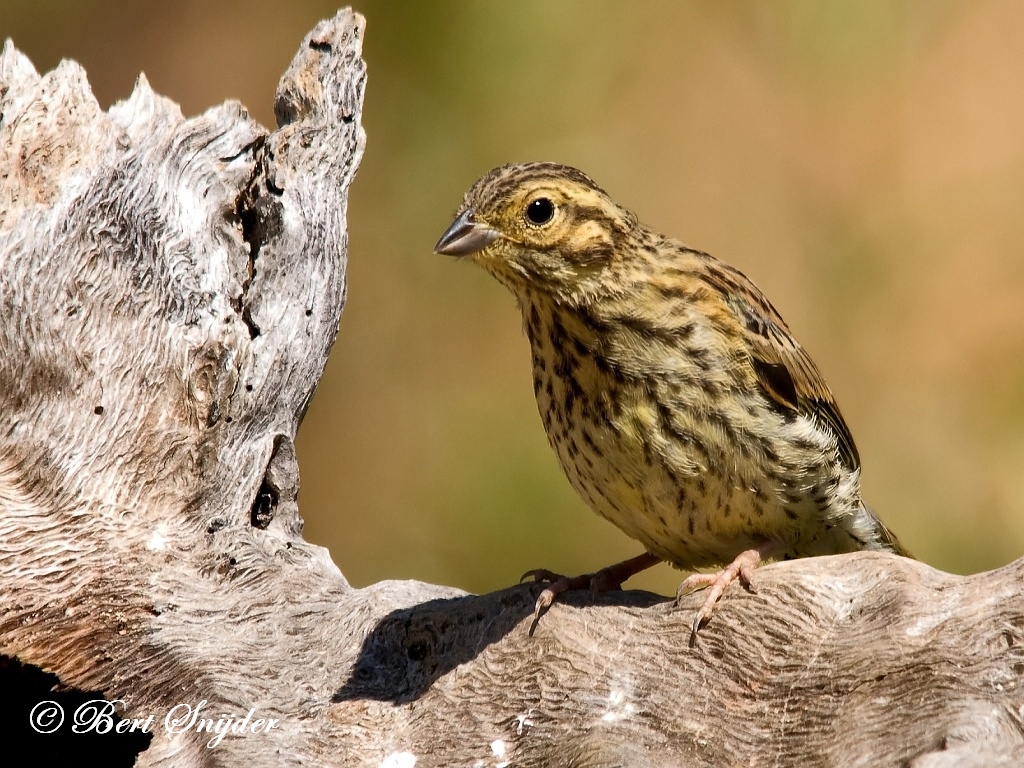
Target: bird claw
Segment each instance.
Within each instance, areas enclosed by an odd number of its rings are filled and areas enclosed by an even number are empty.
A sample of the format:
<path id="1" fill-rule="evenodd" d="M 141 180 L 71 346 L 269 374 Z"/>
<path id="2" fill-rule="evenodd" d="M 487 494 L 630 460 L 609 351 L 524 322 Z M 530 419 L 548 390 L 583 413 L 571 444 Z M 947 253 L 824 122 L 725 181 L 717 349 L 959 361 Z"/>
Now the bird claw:
<path id="1" fill-rule="evenodd" d="M 546 581 L 551 583 L 538 595 L 535 606 L 531 628 L 529 633 L 532 637 L 542 615 L 548 610 L 555 601 L 557 597 L 565 592 L 579 590 L 588 590 L 595 594 L 601 592 L 612 591 L 621 589 L 621 583 L 626 579 L 619 579 L 613 569 L 607 568 L 593 573 L 572 577 L 563 577 L 541 568 L 524 574 L 524 578 L 528 575 L 535 575 L 536 581 Z M 542 576 L 536 577 L 537 572 Z"/>
<path id="2" fill-rule="evenodd" d="M 524 573 L 519 580 L 519 584 L 531 578 L 534 582 L 548 582 L 553 583 L 567 578 L 567 577 L 547 569 L 533 569 Z"/>
<path id="3" fill-rule="evenodd" d="M 532 624 L 529 633 L 532 637 L 540 618 L 550 607 L 559 595 L 568 591 L 588 589 L 593 593 L 620 590 L 623 582 L 632 576 L 660 562 L 658 558 L 648 552 L 628 560 L 618 563 L 595 572 L 574 577 L 566 577 L 545 569 L 535 569 L 525 572 L 520 581 L 532 578 L 537 582 L 549 582 L 548 586 L 541 592 L 536 601 Z"/>
<path id="4" fill-rule="evenodd" d="M 690 575 L 681 583 L 677 589 L 675 601 L 676 605 L 680 603 L 682 597 L 710 586 L 713 584 L 717 574 L 710 574 L 696 573 Z"/>
<path id="5" fill-rule="evenodd" d="M 546 581 L 551 583 L 538 596 L 536 600 L 529 635 L 533 636 L 541 617 L 551 607 L 557 596 L 567 591 L 592 587 L 594 574 L 587 574 L 576 577 L 563 577 L 543 569 L 526 572 L 523 578 L 533 575 L 536 581 Z"/>
<path id="6" fill-rule="evenodd" d="M 702 588 L 709 588 L 709 592 L 698 611 L 691 625 L 691 642 L 694 641 L 699 630 L 709 619 L 717 603 L 727 587 L 737 579 L 748 591 L 756 592 L 752 582 L 753 572 L 764 556 L 761 549 L 751 549 L 740 553 L 730 564 L 716 573 L 708 574 L 699 573 L 690 575 L 679 585 L 675 601 L 677 606 L 682 597 Z"/>

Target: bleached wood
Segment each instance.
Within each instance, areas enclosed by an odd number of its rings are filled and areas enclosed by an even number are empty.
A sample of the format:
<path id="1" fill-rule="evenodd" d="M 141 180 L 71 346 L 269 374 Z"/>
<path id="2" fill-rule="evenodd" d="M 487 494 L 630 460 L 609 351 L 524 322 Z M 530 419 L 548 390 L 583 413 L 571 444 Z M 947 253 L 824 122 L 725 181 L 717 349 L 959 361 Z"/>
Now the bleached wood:
<path id="1" fill-rule="evenodd" d="M 282 81 L 275 106 L 282 127 L 269 134 L 233 102 L 188 120 L 141 77 L 130 99 L 102 112 L 79 66 L 69 61 L 43 77 L 8 43 L 0 61 L 0 652 L 55 673 L 63 683 L 125 701 L 128 717 L 161 716 L 176 705 L 207 699 L 211 713 L 257 711 L 284 724 L 267 734 L 228 737 L 212 750 L 205 735 L 170 736 L 159 726 L 139 766 L 450 766 L 1015 765 L 1024 761 L 1021 679 L 1024 672 L 1024 560 L 989 574 L 959 578 L 895 556 L 868 553 L 767 566 L 757 573 L 756 595 L 732 587 L 694 646 L 688 630 L 700 594 L 675 607 L 665 598 L 638 592 L 565 596 L 528 635 L 535 584 L 480 596 L 416 582 L 388 582 L 353 590 L 323 549 L 302 541 L 293 440 L 333 342 L 345 295 L 347 191 L 362 155 L 363 19 L 346 10 L 308 35 Z M 366 541 L 385 558 L 387 542 Z"/>

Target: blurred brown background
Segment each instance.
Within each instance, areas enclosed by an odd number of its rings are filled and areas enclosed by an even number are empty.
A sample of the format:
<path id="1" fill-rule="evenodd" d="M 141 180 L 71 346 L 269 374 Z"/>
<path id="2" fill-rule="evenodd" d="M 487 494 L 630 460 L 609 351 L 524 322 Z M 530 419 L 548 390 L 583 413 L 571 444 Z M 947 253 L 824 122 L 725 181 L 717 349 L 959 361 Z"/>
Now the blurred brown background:
<path id="1" fill-rule="evenodd" d="M 370 75 L 364 115 L 369 145 L 350 200 L 350 296 L 327 372 L 298 438 L 307 538 L 329 547 L 341 570 L 357 585 L 391 578 L 416 578 L 481 591 L 508 585 L 529 567 L 581 572 L 639 553 L 639 546 L 588 511 L 566 484 L 546 443 L 532 397 L 527 346 L 512 298 L 483 272 L 430 252 L 468 187 L 482 172 L 508 161 L 547 159 L 578 165 L 646 222 L 741 267 L 769 294 L 830 381 L 861 449 L 865 496 L 916 554 L 942 569 L 967 572 L 995 567 L 1024 553 L 1024 6 L 1018 2 L 633 2 L 405 3 L 357 1 L 368 22 L 365 50 Z M 329 2 L 133 2 L 0 0 L 0 37 L 10 37 L 44 71 L 66 56 L 81 62 L 103 107 L 128 95 L 139 70 L 189 116 L 229 98 L 240 99 L 262 123 L 272 125 L 273 89 L 307 30 L 338 7 Z M 670 594 L 681 577 L 663 565 L 635 583 Z"/>

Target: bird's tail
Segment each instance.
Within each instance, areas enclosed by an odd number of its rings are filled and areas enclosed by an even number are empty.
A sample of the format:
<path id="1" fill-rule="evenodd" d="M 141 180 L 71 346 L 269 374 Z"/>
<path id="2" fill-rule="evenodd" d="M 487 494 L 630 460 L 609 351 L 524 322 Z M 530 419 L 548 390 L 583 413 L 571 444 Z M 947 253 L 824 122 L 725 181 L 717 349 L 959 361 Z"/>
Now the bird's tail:
<path id="1" fill-rule="evenodd" d="M 896 535 L 883 524 L 876 513 L 872 509 L 862 502 L 864 508 L 875 521 L 877 525 L 877 530 L 879 542 L 882 548 L 895 554 L 912 559 L 917 559 L 899 540 Z"/>

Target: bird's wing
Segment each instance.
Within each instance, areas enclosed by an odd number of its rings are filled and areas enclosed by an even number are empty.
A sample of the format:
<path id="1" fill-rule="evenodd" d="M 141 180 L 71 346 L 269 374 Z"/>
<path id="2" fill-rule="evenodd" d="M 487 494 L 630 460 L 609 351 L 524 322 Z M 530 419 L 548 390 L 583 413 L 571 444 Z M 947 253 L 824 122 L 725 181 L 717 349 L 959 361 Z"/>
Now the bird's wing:
<path id="1" fill-rule="evenodd" d="M 851 469 L 860 468 L 860 458 L 849 429 L 826 383 L 809 355 L 794 339 L 783 319 L 759 289 L 741 272 L 720 262 L 709 273 L 709 281 L 719 290 L 740 321 L 744 330 L 755 376 L 769 398 L 782 412 L 805 415 L 836 437 L 839 453 L 843 463 Z"/>

